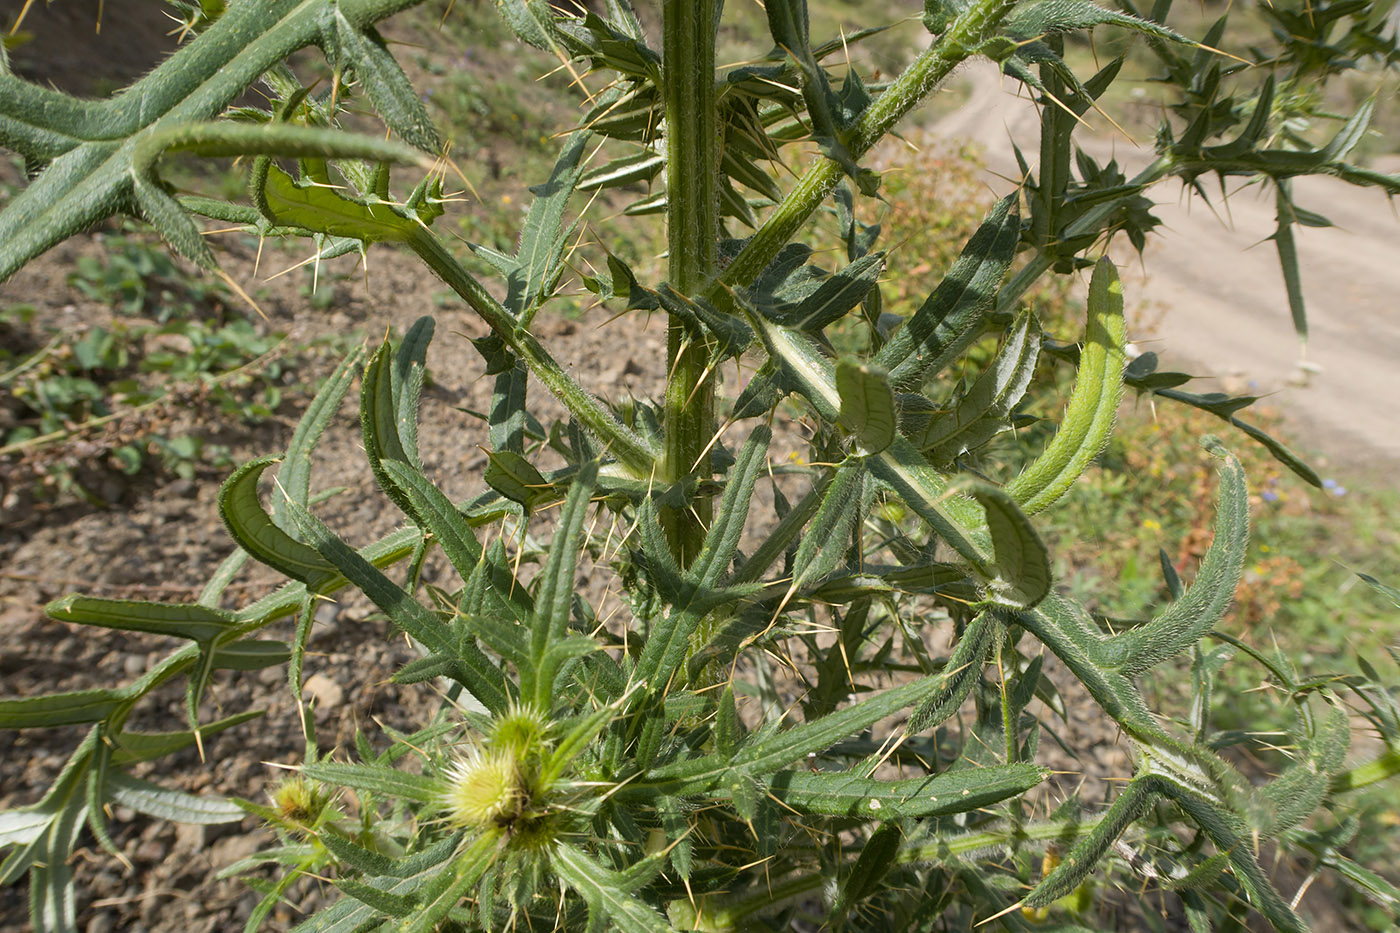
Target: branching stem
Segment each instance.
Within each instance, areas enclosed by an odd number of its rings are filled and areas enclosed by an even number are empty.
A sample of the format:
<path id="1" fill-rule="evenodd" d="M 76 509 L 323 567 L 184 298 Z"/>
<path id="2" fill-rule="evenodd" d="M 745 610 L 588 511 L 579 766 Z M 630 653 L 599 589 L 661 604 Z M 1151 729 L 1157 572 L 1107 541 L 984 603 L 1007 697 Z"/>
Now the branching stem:
<path id="1" fill-rule="evenodd" d="M 620 422 L 599 400 L 587 392 L 567 373 L 538 340 L 514 319 L 510 314 L 456 259 L 437 236 L 423 227 L 411 237 L 408 243 L 415 253 L 479 315 L 574 417 L 599 439 L 603 447 L 634 474 L 642 478 L 649 476 L 656 462 L 656 454 L 645 440 Z"/>
<path id="2" fill-rule="evenodd" d="M 977 0 L 953 22 L 941 38 L 927 49 L 870 105 L 854 128 L 847 146 L 854 158 L 860 159 L 955 69 L 996 33 L 1014 3 L 1009 0 Z M 727 305 L 727 289 L 750 284 L 815 212 L 841 179 L 842 165 L 830 158 L 820 158 L 803 176 L 705 294 L 705 298 L 722 307 Z"/>

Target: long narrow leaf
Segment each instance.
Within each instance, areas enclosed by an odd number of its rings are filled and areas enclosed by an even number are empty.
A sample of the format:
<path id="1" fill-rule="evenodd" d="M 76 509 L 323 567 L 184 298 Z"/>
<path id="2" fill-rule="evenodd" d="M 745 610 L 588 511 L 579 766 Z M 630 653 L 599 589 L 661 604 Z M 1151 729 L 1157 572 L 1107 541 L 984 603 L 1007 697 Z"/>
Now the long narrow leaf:
<path id="1" fill-rule="evenodd" d="M 889 820 L 949 815 L 981 808 L 1022 793 L 1042 782 L 1049 774 L 1049 770 L 1027 763 L 982 768 L 969 768 L 926 777 L 891 781 L 882 781 L 845 773 L 814 773 L 807 771 L 781 771 L 769 781 L 770 792 L 783 804 L 800 812 L 824 815 Z"/>
<path id="2" fill-rule="evenodd" d="M 1140 674 L 1187 648 L 1218 624 L 1231 603 L 1242 573 L 1247 548 L 1249 524 L 1248 495 L 1243 468 L 1236 458 L 1211 438 L 1211 451 L 1222 461 L 1219 469 L 1220 481 L 1214 537 L 1195 581 L 1184 594 L 1146 624 L 1122 633 L 1106 643 L 1104 656 L 1129 676 Z"/>
<path id="3" fill-rule="evenodd" d="M 550 645 L 564 639 L 571 612 L 576 574 L 583 541 L 583 526 L 597 478 L 597 464 L 590 460 L 575 475 L 557 525 L 548 560 L 541 574 L 536 597 L 530 644 L 530 656 L 534 671 L 534 698 L 539 708 L 547 710 L 552 706 L 553 675 L 564 658 L 556 657 L 548 662 Z M 522 682 L 523 692 L 530 692 Z"/>
<path id="4" fill-rule="evenodd" d="M 276 458 L 267 457 L 254 460 L 239 468 L 221 487 L 219 499 L 220 515 L 227 529 L 237 542 L 257 560 L 305 584 L 309 591 L 318 592 L 340 576 L 338 570 L 311 546 L 295 539 L 277 526 L 259 501 L 257 490 L 258 481 L 264 471 L 275 462 Z"/>
<path id="5" fill-rule="evenodd" d="M 581 895 L 594 915 L 605 915 L 611 922 L 611 928 L 627 933 L 670 933 L 671 927 L 659 914 L 622 888 L 618 881 L 618 876 L 569 844 L 559 843 L 551 853 L 551 864 L 562 880 Z"/>
<path id="6" fill-rule="evenodd" d="M 876 356 L 874 363 L 887 371 L 893 384 L 899 388 L 917 388 L 952 362 L 980 333 L 983 316 L 993 303 L 1000 284 L 1014 257 L 1020 233 L 1019 210 L 1015 194 L 998 202 L 964 248 L 959 258 L 934 292 Z"/>

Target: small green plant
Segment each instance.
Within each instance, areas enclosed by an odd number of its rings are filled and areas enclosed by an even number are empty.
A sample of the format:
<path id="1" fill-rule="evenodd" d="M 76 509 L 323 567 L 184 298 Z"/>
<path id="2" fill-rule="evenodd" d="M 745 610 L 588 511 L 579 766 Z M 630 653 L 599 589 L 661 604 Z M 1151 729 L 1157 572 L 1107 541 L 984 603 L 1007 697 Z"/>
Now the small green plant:
<path id="1" fill-rule="evenodd" d="M 1105 246 L 1119 232 L 1139 248 L 1155 223 L 1145 191 L 1161 179 L 1243 174 L 1274 185 L 1280 207 L 1279 254 L 1296 293 L 1289 178 L 1318 172 L 1400 193 L 1400 181 L 1344 161 L 1366 127 L 1367 103 L 1326 143 L 1280 134 L 1273 77 L 1221 86 L 1237 62 L 1219 55 L 1226 19 L 1197 45 L 1168 26 L 1169 0 L 1145 14 L 1076 0 L 932 2 L 915 9 L 931 38 L 903 72 L 880 83 L 840 63 L 867 31 L 813 40 L 802 0 L 768 0 L 769 56 L 718 66 L 719 0 L 663 0 L 656 45 L 627 1 L 609 0 L 601 12 L 506 0 L 497 6 L 518 37 L 559 57 L 585 95 L 586 112 L 530 201 L 514 250 L 470 246 L 503 280 L 490 290 L 432 228 L 447 207 L 440 167 L 402 191 L 390 170 L 439 147 L 426 110 L 373 24 L 409 0 L 249 0 L 189 9 L 197 39 L 124 94 L 104 103 L 78 102 L 0 74 L 0 137 L 43 169 L 0 215 L 0 275 L 119 207 L 139 211 L 186 257 L 214 269 L 194 216 L 306 240 L 324 258 L 387 241 L 411 251 L 492 329 L 475 343 L 494 388 L 483 489 L 454 502 L 424 471 L 416 416 L 434 323 L 422 318 L 398 344 L 350 354 L 317 394 L 284 454 L 241 465 L 220 488 L 220 515 L 239 547 L 192 604 L 148 603 L 69 595 L 48 607 L 55 620 L 178 637 L 190 643 L 127 685 L 0 701 L 3 727 L 87 726 L 89 732 L 41 802 L 0 815 L 1 881 L 28 875 L 36 929 L 73 930 L 76 916 L 68 857 L 85 828 L 111 849 L 107 804 L 198 823 L 261 814 L 279 842 L 238 868 L 281 866 L 247 925 L 255 929 L 300 884 L 325 883 L 337 896 L 297 930 L 618 929 L 628 931 L 778 929 L 818 923 L 837 929 L 1095 928 L 1111 900 L 1134 899 L 1145 923 L 1167 895 L 1197 930 L 1242 924 L 1250 910 L 1281 931 L 1307 928 L 1268 870 L 1280 852 L 1396 915 L 1396 887 L 1345 853 L 1357 830 L 1341 801 L 1400 772 L 1400 721 L 1385 674 L 1316 677 L 1217 628 L 1240 583 L 1249 540 L 1249 490 L 1242 462 L 1212 437 L 1214 532 L 1188 587 L 1169 561 L 1161 567 L 1164 596 L 1134 621 L 1099 617 L 1059 588 L 1038 526 L 1108 445 L 1125 387 L 1199 409 L 1250 437 L 1305 481 L 1321 482 L 1293 453 L 1236 414 L 1251 400 L 1191 393 L 1147 356 L 1127 362 L 1123 289 Z M 304 715 L 305 763 L 266 802 L 202 799 L 131 776 L 127 769 L 243 724 L 252 712 L 205 722 L 203 697 L 213 671 L 285 665 L 296 701 L 317 601 L 348 586 L 363 592 L 420 651 L 393 679 L 442 691 L 439 712 L 412 735 L 358 736 L 353 750 L 324 750 Z M 993 58 L 1042 101 L 1039 161 L 981 220 L 928 294 L 885 311 L 883 282 L 898 277 L 868 211 L 882 179 L 861 160 L 956 68 L 975 54 Z M 657 183 L 632 211 L 664 215 L 668 250 L 664 283 L 610 246 L 577 279 L 618 311 L 666 316 L 667 382 L 659 397 L 614 405 L 583 390 L 532 327 L 575 270 L 573 193 L 628 185 Z M 1084 80 L 1063 63 L 1064 35 L 1098 27 L 1130 30 L 1160 59 L 1183 121 L 1162 127 L 1156 161 L 1131 178 L 1076 151 L 1072 134 L 1121 67 L 1115 60 Z M 356 379 L 367 466 L 408 524 L 379 542 L 346 541 L 313 514 L 311 453 Z M 1103 808 L 1052 792 L 1038 754 L 1065 708 L 1055 682 L 1073 679 L 1132 750 L 1131 770 Z M 1247 772 L 1230 752 L 1244 739 L 1219 723 L 1226 662 L 1238 652 L 1277 687 L 1285 727 L 1263 772 Z M 158 175 L 162 152 L 250 156 L 249 204 L 175 194 Z M 1088 276 L 1084 321 L 1057 341 L 1023 299 L 1049 275 Z M 1031 381 L 1072 371 L 1064 412 L 1006 446 Z M 161 685 L 185 682 L 188 728 L 160 734 L 127 728 L 131 711 Z M 225 589 L 249 556 L 290 578 L 284 587 L 240 609 L 223 608 Z M 334 73 L 328 87 L 305 88 L 282 59 L 307 44 L 320 45 Z M 1190 684 L 1186 710 L 1152 709 L 1142 690 L 1170 670 Z M 334 129 L 341 107 L 372 107 L 398 140 Z M 529 386 L 543 385 L 568 414 L 546 427 L 531 410 Z M 1349 767 L 1352 730 L 1365 717 L 1383 743 Z M 272 105 L 219 115 L 260 76 Z M 1355 54 L 1392 47 L 1374 24 L 1356 17 Z M 716 374 L 731 361 L 754 365 L 740 391 L 726 398 Z M 622 149 L 584 175 L 594 138 Z M 785 432 L 776 412 L 789 399 L 801 413 L 801 432 Z M 453 567 L 448 580 L 424 576 L 429 548 Z M 289 637 L 266 637 L 271 624 L 295 617 Z M 1275 68 L 1305 67 L 1292 45 L 1282 55 Z"/>
<path id="2" fill-rule="evenodd" d="M 230 466 L 225 446 L 207 443 L 193 424 L 171 422 L 169 412 L 179 406 L 214 411 L 235 423 L 254 424 L 273 415 L 282 404 L 284 391 L 300 392 L 303 382 L 290 377 L 314 346 L 284 347 L 282 334 L 264 333 L 243 317 L 223 321 L 228 290 L 219 282 L 211 286 L 182 269 L 161 245 L 129 228 L 121 236 L 100 236 L 101 245 L 112 249 L 102 257 L 80 256 L 69 282 L 89 298 L 120 314 L 105 326 L 95 324 L 74 340 L 63 329 L 35 320 L 35 309 L 21 305 L 0 312 L 0 324 L 8 338 L 0 352 L 0 384 L 8 389 L 0 443 L 0 455 L 12 461 L 4 479 L 8 486 L 32 486 L 40 497 L 71 493 L 96 505 L 110 504 L 96 491 L 97 481 L 114 470 L 131 476 L 151 465 L 188 480 L 201 468 Z M 81 454 L 72 451 L 75 440 L 85 441 Z"/>
<path id="3" fill-rule="evenodd" d="M 129 315 L 149 316 L 162 323 L 178 318 L 193 317 L 199 312 L 221 316 L 230 291 L 218 280 L 212 282 L 187 273 L 163 246 L 148 236 L 137 236 L 128 225 L 121 234 L 100 236 L 97 241 L 102 249 L 102 256 L 82 255 L 76 261 L 68 282 L 89 299 Z"/>

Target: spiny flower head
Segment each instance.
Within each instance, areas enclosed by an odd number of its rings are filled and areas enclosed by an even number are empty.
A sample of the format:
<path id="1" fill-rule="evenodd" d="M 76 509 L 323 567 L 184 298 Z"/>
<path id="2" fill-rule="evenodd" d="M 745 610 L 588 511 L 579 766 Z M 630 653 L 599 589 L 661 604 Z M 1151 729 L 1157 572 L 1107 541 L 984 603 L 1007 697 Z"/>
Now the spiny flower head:
<path id="1" fill-rule="evenodd" d="M 451 765 L 446 772 L 447 786 L 443 794 L 442 802 L 448 823 L 461 828 L 483 828 L 507 823 L 519 815 L 527 797 L 516 756 L 508 749 L 475 750 Z"/>

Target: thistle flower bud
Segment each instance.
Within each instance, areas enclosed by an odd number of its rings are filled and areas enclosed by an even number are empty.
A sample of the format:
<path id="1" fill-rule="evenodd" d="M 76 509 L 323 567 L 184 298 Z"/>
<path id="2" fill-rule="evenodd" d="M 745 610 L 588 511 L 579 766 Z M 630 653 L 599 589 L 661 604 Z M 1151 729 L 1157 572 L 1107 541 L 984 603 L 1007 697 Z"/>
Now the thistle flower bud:
<path id="1" fill-rule="evenodd" d="M 475 751 L 453 764 L 447 771 L 447 785 L 442 801 L 448 823 L 461 828 L 479 828 L 506 823 L 519 814 L 524 798 L 521 776 L 515 757 L 506 750 Z"/>

